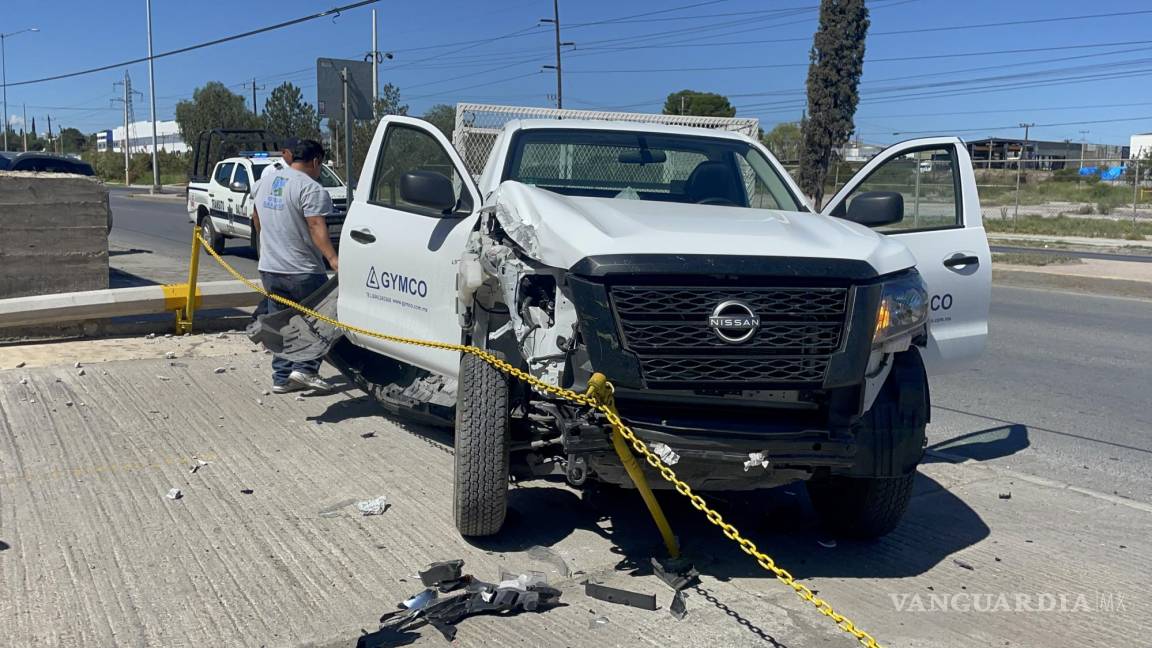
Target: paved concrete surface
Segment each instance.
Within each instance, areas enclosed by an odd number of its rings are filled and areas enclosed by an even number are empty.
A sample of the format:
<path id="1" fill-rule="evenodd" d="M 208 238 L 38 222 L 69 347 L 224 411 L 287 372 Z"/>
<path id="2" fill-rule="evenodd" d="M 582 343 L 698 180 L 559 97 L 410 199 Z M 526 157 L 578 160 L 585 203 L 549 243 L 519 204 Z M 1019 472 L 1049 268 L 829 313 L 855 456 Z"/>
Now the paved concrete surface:
<path id="1" fill-rule="evenodd" d="M 324 397 L 267 396 L 268 358 L 236 335 L 121 340 L 0 348 L 0 628 L 12 646 L 305 646 L 444 645 L 428 627 L 408 638 L 375 634 L 377 617 L 420 588 L 414 573 L 427 562 L 460 557 L 479 578 L 495 579 L 500 571 L 541 570 L 564 591 L 565 606 L 540 614 L 467 619 L 456 641 L 461 646 L 851 646 L 852 640 L 762 571 L 672 494 L 664 495 L 674 527 L 703 573 L 702 587 L 688 598 L 689 618 L 677 623 L 665 611 L 671 594 L 641 567 L 660 545 L 639 501 L 632 495 L 586 501 L 560 482 L 536 481 L 513 488 L 511 525 L 499 537 L 470 545 L 454 533 L 450 517 L 452 454 L 450 434 L 389 419 L 355 390 Z M 878 543 L 823 547 L 801 487 L 718 499 L 726 516 L 804 582 L 888 646 L 1139 646 L 1152 630 L 1149 459 L 1148 303 L 997 288 L 991 352 L 970 371 L 934 381 L 931 443 L 945 451 L 923 464 L 911 511 L 900 529 Z M 661 610 L 646 613 L 585 598 L 579 582 L 590 575 L 610 584 L 658 594 Z M 382 516 L 360 517 L 351 503 L 383 494 L 393 506 Z M 185 495 L 175 502 L 163 496 L 173 486 Z M 192 475 L 193 456 L 211 462 Z"/>

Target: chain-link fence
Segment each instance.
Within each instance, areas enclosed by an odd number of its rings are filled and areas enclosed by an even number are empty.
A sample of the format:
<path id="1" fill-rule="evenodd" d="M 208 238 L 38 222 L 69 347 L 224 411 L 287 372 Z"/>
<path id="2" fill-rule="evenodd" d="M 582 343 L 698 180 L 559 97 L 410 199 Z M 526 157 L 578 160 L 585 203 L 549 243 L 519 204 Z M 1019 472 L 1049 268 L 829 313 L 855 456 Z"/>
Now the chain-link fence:
<path id="1" fill-rule="evenodd" d="M 1152 160 L 1111 157 L 1056 161 L 1025 160 L 1021 165 L 1014 160 L 973 161 L 983 219 L 1004 219 L 1061 216 L 1152 221 Z M 825 188 L 825 198 L 830 197 L 853 177 L 867 162 L 863 161 L 837 161 L 830 169 Z M 798 164 L 785 161 L 785 166 L 794 178 L 798 178 Z"/>
<path id="2" fill-rule="evenodd" d="M 477 176 L 482 172 L 497 136 L 507 122 L 520 119 L 568 119 L 618 121 L 698 127 L 728 130 L 738 132 L 754 138 L 759 135 L 759 120 L 754 118 L 731 118 L 615 112 L 542 108 L 463 103 L 457 105 L 453 143 L 471 174 Z"/>

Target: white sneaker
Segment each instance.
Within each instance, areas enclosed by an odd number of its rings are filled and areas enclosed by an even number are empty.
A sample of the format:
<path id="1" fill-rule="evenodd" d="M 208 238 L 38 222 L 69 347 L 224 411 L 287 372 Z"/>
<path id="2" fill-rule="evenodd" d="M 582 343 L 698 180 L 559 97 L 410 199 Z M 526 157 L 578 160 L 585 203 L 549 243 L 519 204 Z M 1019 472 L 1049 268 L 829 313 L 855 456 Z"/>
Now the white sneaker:
<path id="1" fill-rule="evenodd" d="M 289 382 L 294 383 L 308 389 L 320 392 L 330 392 L 334 390 L 334 386 L 322 379 L 316 374 L 308 374 L 298 371 L 292 371 L 289 377 Z"/>
<path id="2" fill-rule="evenodd" d="M 284 384 L 276 384 L 272 386 L 271 391 L 276 394 L 285 394 L 306 389 L 305 387 L 297 383 L 291 381 Z"/>

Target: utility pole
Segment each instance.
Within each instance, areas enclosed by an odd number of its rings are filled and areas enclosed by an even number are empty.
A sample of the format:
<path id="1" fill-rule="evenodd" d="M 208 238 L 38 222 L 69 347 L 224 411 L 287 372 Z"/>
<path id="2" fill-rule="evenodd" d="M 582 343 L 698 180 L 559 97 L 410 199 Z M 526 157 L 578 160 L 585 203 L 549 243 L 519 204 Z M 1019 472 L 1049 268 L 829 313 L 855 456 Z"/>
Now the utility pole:
<path id="1" fill-rule="evenodd" d="M 130 177 L 129 173 L 130 163 L 130 147 L 131 143 L 130 132 L 130 125 L 134 116 L 133 105 L 133 95 L 140 95 L 142 98 L 142 93 L 133 90 L 130 77 L 126 69 L 125 74 L 124 81 L 114 83 L 114 87 L 123 85 L 124 94 L 122 99 L 112 99 L 113 104 L 118 101 L 123 102 L 124 110 L 124 135 L 123 144 L 125 172 L 125 186 L 127 187 L 130 183 Z"/>
<path id="2" fill-rule="evenodd" d="M 0 84 L 3 88 L 3 122 L 2 126 L 3 134 L 3 150 L 9 150 L 8 132 L 9 128 L 9 117 L 7 97 L 6 64 L 6 52 L 5 48 L 6 38 L 28 32 L 39 32 L 39 28 L 33 27 L 13 32 L 5 33 L 0 33 Z"/>
<path id="3" fill-rule="evenodd" d="M 1086 135 L 1091 131 L 1087 130 L 1080 130 L 1081 138 L 1080 164 L 1080 168 L 1083 168 L 1084 164 L 1085 151 L 1086 139 Z"/>
<path id="4" fill-rule="evenodd" d="M 554 12 L 553 17 L 541 19 L 540 22 L 553 24 L 554 28 L 555 54 L 555 64 L 542 66 L 545 69 L 554 69 L 556 73 L 556 106 L 559 110 L 563 108 L 562 81 L 562 63 L 561 48 L 564 46 L 571 46 L 575 44 L 574 42 L 561 42 L 561 26 L 558 5 L 559 0 L 553 0 Z"/>
<path id="5" fill-rule="evenodd" d="M 379 117 L 377 102 L 380 96 L 379 85 L 379 65 L 386 59 L 392 59 L 394 55 L 390 52 L 381 52 L 378 47 L 377 11 L 373 9 L 371 15 L 371 26 L 372 30 L 371 39 L 371 51 L 366 53 L 363 60 L 372 62 L 372 108 L 374 116 Z"/>
<path id="6" fill-rule="evenodd" d="M 253 78 L 250 85 L 252 93 L 253 113 L 258 116 L 259 114 L 259 110 L 257 106 L 257 89 L 262 90 L 266 87 L 262 85 L 257 87 L 255 78 Z"/>
<path id="7" fill-rule="evenodd" d="M 158 167 L 158 157 L 157 118 L 153 54 L 152 22 L 151 13 L 151 0 L 146 0 L 147 31 L 149 90 L 152 150 L 151 159 L 153 176 L 152 195 L 161 193 L 160 177 Z"/>
<path id="8" fill-rule="evenodd" d="M 53 141 L 53 136 L 51 116 L 49 115 L 47 116 L 48 124 L 47 136 L 48 146 L 48 152 L 55 153 L 55 147 Z"/>
<path id="9" fill-rule="evenodd" d="M 1024 145 L 1020 147 L 1020 155 L 1016 160 L 1016 210 L 1012 212 L 1012 217 L 1014 221 L 1020 214 L 1020 175 L 1024 170 L 1024 157 L 1028 151 L 1028 129 L 1036 125 L 1035 122 L 1028 124 L 1021 122 L 1019 127 L 1024 129 Z"/>
<path id="10" fill-rule="evenodd" d="M 23 151 L 26 152 L 28 151 L 28 141 L 27 137 L 28 133 L 28 124 L 26 108 L 26 104 L 22 104 L 23 116 L 22 129 L 23 147 Z"/>
<path id="11" fill-rule="evenodd" d="M 685 104 L 686 106 L 686 96 L 681 94 L 680 101 L 680 115 L 685 115 L 686 109 Z"/>

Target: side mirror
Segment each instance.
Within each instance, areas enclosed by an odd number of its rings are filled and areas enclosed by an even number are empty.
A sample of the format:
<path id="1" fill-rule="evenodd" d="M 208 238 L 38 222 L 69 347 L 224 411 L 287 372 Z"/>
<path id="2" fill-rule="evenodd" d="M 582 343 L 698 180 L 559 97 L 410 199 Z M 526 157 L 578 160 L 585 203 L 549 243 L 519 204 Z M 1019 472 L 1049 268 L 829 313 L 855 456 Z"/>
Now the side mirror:
<path id="1" fill-rule="evenodd" d="M 399 191 L 401 199 L 407 202 L 432 209 L 441 212 L 448 212 L 456 208 L 457 201 L 451 180 L 442 174 L 430 171 L 413 171 L 401 175 Z"/>
<path id="2" fill-rule="evenodd" d="M 247 193 L 251 190 L 247 183 L 239 182 L 234 182 L 230 184 L 230 189 L 235 192 L 242 193 Z"/>
<path id="3" fill-rule="evenodd" d="M 860 193 L 852 199 L 845 214 L 842 206 L 833 212 L 834 215 L 865 226 L 872 227 L 894 224 L 902 221 L 904 213 L 904 202 L 903 195 L 898 192 L 889 192 L 875 191 Z"/>

